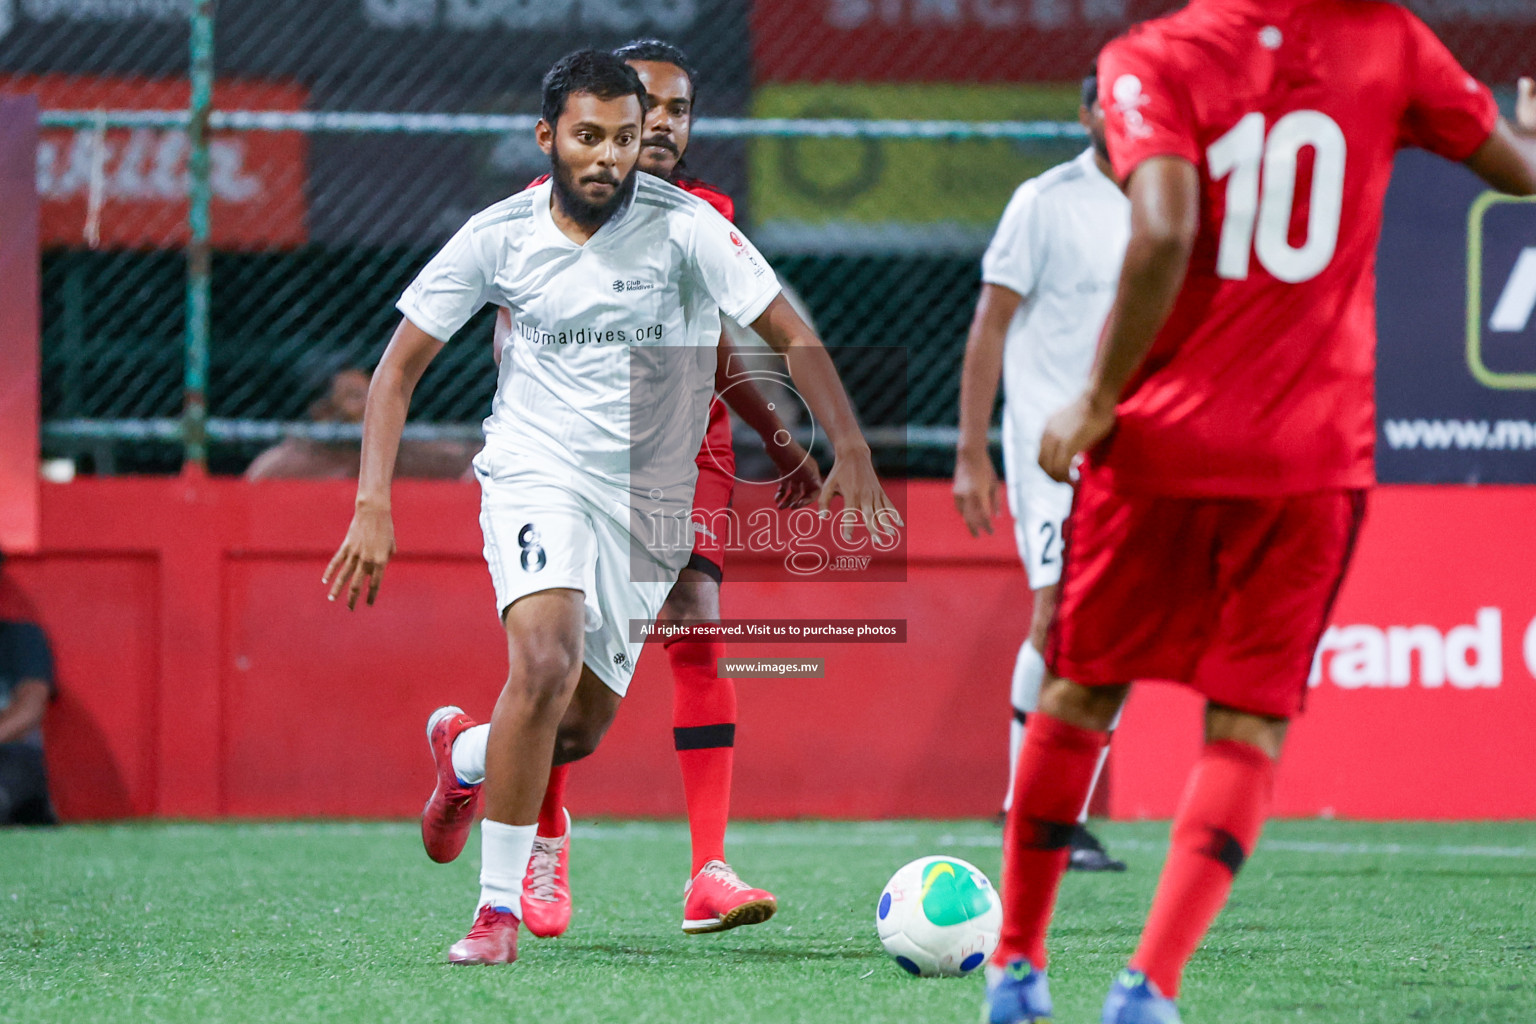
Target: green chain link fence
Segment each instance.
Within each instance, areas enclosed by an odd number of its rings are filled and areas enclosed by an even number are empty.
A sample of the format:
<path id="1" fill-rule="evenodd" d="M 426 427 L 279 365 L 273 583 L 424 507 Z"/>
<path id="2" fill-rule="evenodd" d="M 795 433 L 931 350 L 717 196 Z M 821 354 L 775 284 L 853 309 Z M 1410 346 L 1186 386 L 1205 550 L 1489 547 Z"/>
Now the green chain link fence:
<path id="1" fill-rule="evenodd" d="M 892 387 L 887 366 L 865 355 L 841 366 L 863 422 L 878 439 L 907 441 L 906 468 L 921 475 L 948 472 L 964 334 L 976 297 L 979 253 L 1015 184 L 1079 151 L 1075 85 L 1100 45 L 1134 20 L 1178 7 L 1176 0 L 329 0 L 100 0 L 0 0 L 0 91 L 36 93 L 45 114 L 37 177 L 43 203 L 43 401 L 45 450 L 99 472 L 174 472 L 188 454 L 188 389 L 205 394 L 211 469 L 238 473 L 258 450 L 298 428 L 335 370 L 375 363 L 397 319 L 392 302 L 431 253 L 472 212 L 520 188 L 545 167 L 530 135 L 541 73 L 564 51 L 656 34 L 684 45 L 698 67 L 699 115 L 689 169 L 735 195 L 745 227 L 804 302 L 833 350 L 905 349 L 907 387 Z M 1523 0 L 1414 0 L 1466 63 L 1486 80 L 1505 85 L 1536 50 L 1536 7 Z M 411 430 L 428 435 L 475 436 L 494 387 L 486 313 L 439 356 L 416 394 Z M 212 35 L 207 150 L 195 146 L 194 93 L 194 16 L 202 10 Z M 197 332 L 199 281 L 188 282 L 196 212 L 186 198 L 202 183 L 209 195 L 206 339 Z"/>

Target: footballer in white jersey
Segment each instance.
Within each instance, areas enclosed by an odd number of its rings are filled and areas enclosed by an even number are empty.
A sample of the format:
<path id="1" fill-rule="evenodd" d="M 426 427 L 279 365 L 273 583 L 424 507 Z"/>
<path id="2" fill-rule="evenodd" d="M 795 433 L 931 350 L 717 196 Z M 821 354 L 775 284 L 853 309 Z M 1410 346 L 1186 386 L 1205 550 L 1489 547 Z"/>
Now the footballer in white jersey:
<path id="1" fill-rule="evenodd" d="M 1130 231 L 1129 202 L 1111 176 L 1094 76 L 1084 81 L 1080 118 L 1094 143 L 1078 157 L 1018 186 L 982 260 L 982 293 L 970 331 L 962 376 L 961 419 L 954 488 L 957 507 L 973 535 L 991 530 L 999 486 L 987 449 L 987 431 L 1000 378 L 1005 396 L 1001 428 L 1007 498 L 1014 522 L 1015 539 L 1034 595 L 1031 628 L 1020 649 L 1013 674 L 1010 779 L 1004 810 L 1012 803 L 1012 778 L 1027 715 L 1037 708 L 1044 673 L 1043 638 L 1054 611 L 1064 552 L 1062 529 L 1072 506 L 1072 486 L 1052 480 L 1036 463 L 1047 416 L 1080 394 L 1089 376 L 1101 329 L 1113 300 Z M 1071 866 L 1087 870 L 1124 868 L 1109 857 L 1080 823 L 1073 841 Z"/>
<path id="2" fill-rule="evenodd" d="M 466 836 L 481 790 L 485 797 L 479 901 L 474 926 L 447 954 L 451 963 L 489 964 L 515 961 L 524 881 L 560 724 L 569 710 L 610 723 L 641 649 L 630 630 L 651 622 L 692 548 L 688 527 L 697 452 L 705 429 L 721 314 L 746 322 L 787 359 L 791 375 L 836 453 L 819 497 L 822 510 L 836 493 L 872 532 L 896 529 L 901 520 L 880 486 L 845 392 L 819 339 L 781 296 L 772 270 L 741 233 L 705 203 L 637 170 L 647 91 L 633 69 L 610 53 L 585 49 L 560 60 L 545 77 L 537 141 L 551 160 L 551 180 L 472 217 L 420 274 L 398 303 L 404 315 L 369 386 L 356 510 L 347 535 L 322 577 L 352 608 L 365 586 L 372 604 L 395 546 L 390 504 L 391 471 L 413 389 L 437 351 L 487 302 L 513 312 L 484 454 L 477 459 L 485 546 L 508 644 L 509 674 L 491 718 L 481 787 L 463 787 L 451 756 L 457 708 L 447 707 L 428 724 L 441 790 L 427 806 L 446 820 L 423 822 L 423 830 Z M 683 531 L 670 537 L 652 529 L 656 515 L 675 510 Z"/>

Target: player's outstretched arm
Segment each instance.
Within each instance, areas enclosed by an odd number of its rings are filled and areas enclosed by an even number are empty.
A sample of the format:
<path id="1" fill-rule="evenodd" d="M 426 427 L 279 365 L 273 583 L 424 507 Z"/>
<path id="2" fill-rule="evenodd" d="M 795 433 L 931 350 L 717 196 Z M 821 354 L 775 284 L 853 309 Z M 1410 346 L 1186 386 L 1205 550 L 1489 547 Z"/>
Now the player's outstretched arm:
<path id="1" fill-rule="evenodd" d="M 364 416 L 360 474 L 354 515 L 345 538 L 322 576 L 322 583 L 330 584 L 329 599 L 333 601 L 345 591 L 349 610 L 354 608 L 364 582 L 368 582 L 367 604 L 373 604 L 380 589 L 385 568 L 395 549 L 390 497 L 392 477 L 411 397 L 426 367 L 444 345 L 403 317 L 371 379 Z"/>
<path id="2" fill-rule="evenodd" d="M 780 293 L 750 326 L 775 350 L 787 357 L 792 378 L 803 400 L 826 432 L 834 451 L 834 464 L 824 480 L 818 504 L 824 515 L 834 494 L 842 494 L 846 508 L 859 511 L 870 534 L 884 536 L 901 525 L 901 518 L 880 485 L 874 470 L 868 444 L 857 426 L 852 407 L 832 362 L 819 338 Z M 850 524 L 844 521 L 842 535 L 846 542 L 852 539 Z"/>
<path id="3" fill-rule="evenodd" d="M 991 520 L 998 514 L 1000 486 L 989 453 L 987 436 L 1002 370 L 1007 327 L 1022 300 L 1020 294 L 999 284 L 984 283 L 968 334 L 961 372 L 959 430 L 953 488 L 956 507 L 973 537 L 992 532 Z"/>
<path id="4" fill-rule="evenodd" d="M 748 375 L 734 376 L 729 362 L 737 349 L 723 331 L 718 341 L 716 380 L 716 390 L 725 401 L 762 440 L 766 453 L 780 474 L 775 496 L 777 508 L 786 509 L 803 507 L 816 497 L 822 485 L 819 469 L 807 452 L 787 431 L 782 421 Z"/>
<path id="5" fill-rule="evenodd" d="M 1514 124 L 1499 118 L 1492 135 L 1464 163 L 1494 188 L 1506 193 L 1517 195 L 1536 195 L 1536 80 L 1523 76 L 1518 82 Z"/>
<path id="6" fill-rule="evenodd" d="M 1116 296 L 1105 325 L 1104 334 L 1086 390 L 1078 399 L 1050 416 L 1042 440 L 1038 464 L 1055 480 L 1068 481 L 1075 457 L 1105 438 L 1113 427 L 1117 402 L 1171 311 L 1183 282 L 1198 226 L 1199 206 L 1199 175 L 1193 163 L 1175 156 L 1152 157 L 1136 167 L 1126 185 L 1131 204 L 1131 232 Z"/>

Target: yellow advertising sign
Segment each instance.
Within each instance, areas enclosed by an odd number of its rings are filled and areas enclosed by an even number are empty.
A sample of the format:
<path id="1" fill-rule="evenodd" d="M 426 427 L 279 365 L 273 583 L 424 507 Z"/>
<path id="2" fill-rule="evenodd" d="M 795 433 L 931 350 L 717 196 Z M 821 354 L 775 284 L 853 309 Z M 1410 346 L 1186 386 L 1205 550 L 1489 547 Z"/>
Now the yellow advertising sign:
<path id="1" fill-rule="evenodd" d="M 750 148 L 751 197 L 756 239 L 769 248 L 925 247 L 976 248 L 983 246 L 1017 184 L 1077 154 L 1085 144 L 1080 140 L 1023 141 L 1001 140 L 814 139 L 799 137 L 754 140 Z M 798 83 L 761 86 L 756 92 L 752 112 L 758 117 L 957 120 L 1075 120 L 1078 103 L 1077 85 L 988 86 L 924 83 L 827 85 Z"/>

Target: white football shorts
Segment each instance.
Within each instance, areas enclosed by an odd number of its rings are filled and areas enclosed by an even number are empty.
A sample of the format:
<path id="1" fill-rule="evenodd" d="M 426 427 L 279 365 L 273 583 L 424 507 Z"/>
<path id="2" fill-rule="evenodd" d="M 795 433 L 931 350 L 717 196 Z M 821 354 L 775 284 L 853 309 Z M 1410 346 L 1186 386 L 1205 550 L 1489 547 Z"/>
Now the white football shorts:
<path id="1" fill-rule="evenodd" d="M 1005 417 L 1002 434 L 1006 489 L 1010 511 L 1013 517 L 1016 543 L 1032 590 L 1038 590 L 1060 582 L 1063 552 L 1062 528 L 1072 508 L 1073 485 L 1054 481 L 1038 466 L 1039 436 L 1019 437 L 1008 425 Z"/>
<path id="2" fill-rule="evenodd" d="M 495 589 L 498 615 L 503 618 L 513 602 L 532 593 L 559 588 L 578 590 L 584 595 L 584 662 L 614 693 L 625 695 L 644 643 L 630 641 L 630 620 L 652 623 L 675 581 L 678 570 L 652 559 L 648 565 L 636 565 L 649 556 L 635 544 L 625 523 L 628 516 L 624 492 L 592 480 L 584 480 L 569 467 L 496 450 L 488 445 L 474 460 L 475 473 L 482 489 L 481 523 L 485 555 Z"/>

